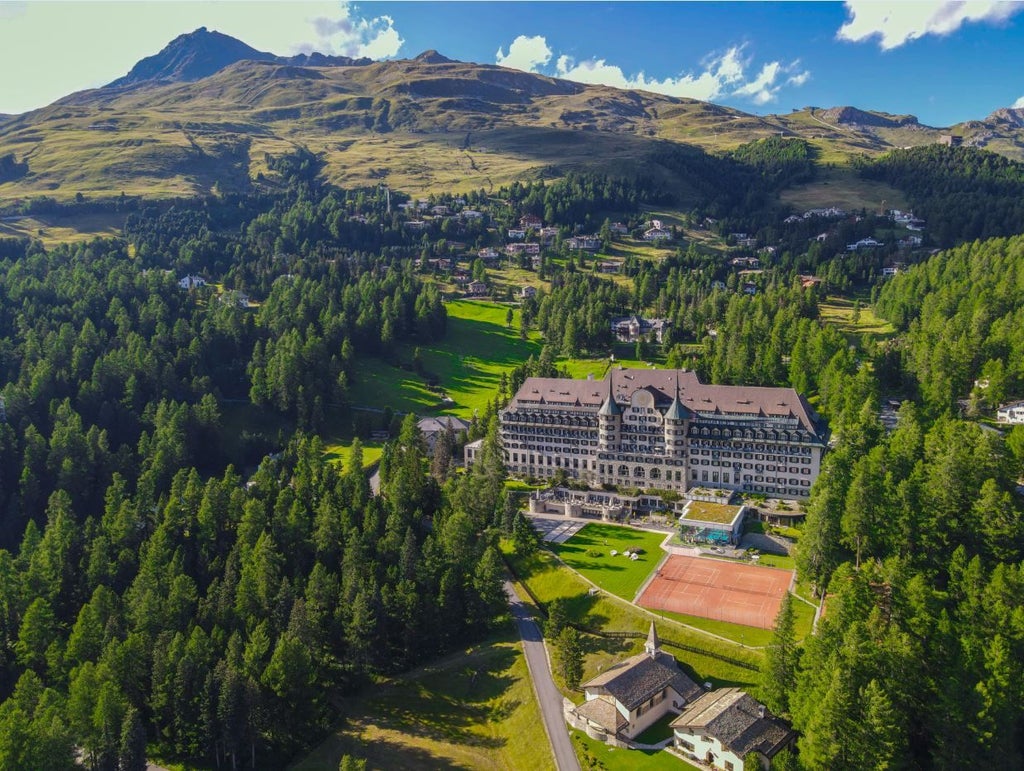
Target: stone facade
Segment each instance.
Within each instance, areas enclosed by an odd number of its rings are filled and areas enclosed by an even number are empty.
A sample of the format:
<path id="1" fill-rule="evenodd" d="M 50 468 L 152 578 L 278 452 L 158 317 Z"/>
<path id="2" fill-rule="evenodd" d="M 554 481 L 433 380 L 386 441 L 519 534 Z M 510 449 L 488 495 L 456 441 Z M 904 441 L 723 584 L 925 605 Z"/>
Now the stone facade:
<path id="1" fill-rule="evenodd" d="M 608 484 L 620 487 L 684 492 L 697 488 L 758 493 L 787 498 L 805 498 L 819 473 L 821 458 L 827 443 L 827 429 L 803 398 L 792 389 L 703 385 L 694 373 L 683 370 L 612 369 L 603 381 L 529 377 L 500 416 L 506 467 L 514 475 L 552 479 L 561 471 L 594 487 Z"/>

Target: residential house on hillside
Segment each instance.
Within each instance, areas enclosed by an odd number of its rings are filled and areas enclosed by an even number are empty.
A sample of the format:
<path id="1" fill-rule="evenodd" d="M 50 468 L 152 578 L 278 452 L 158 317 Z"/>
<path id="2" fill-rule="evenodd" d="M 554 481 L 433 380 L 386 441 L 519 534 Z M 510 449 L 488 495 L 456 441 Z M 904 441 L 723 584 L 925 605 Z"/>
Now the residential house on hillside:
<path id="1" fill-rule="evenodd" d="M 178 284 L 181 289 L 190 290 L 208 285 L 205 279 L 199 276 L 190 274 L 178 280 Z"/>
<path id="2" fill-rule="evenodd" d="M 481 249 L 477 252 L 477 256 L 486 263 L 490 263 L 498 261 L 501 256 L 499 252 L 492 247 L 486 247 Z"/>
<path id="3" fill-rule="evenodd" d="M 594 252 L 599 250 L 602 244 L 601 239 L 595 235 L 581 235 L 572 237 L 566 240 L 566 246 L 570 249 Z"/>
<path id="4" fill-rule="evenodd" d="M 538 230 L 538 235 L 539 239 L 542 244 L 549 244 L 553 242 L 558 235 L 559 229 L 556 227 L 543 227 Z"/>
<path id="5" fill-rule="evenodd" d="M 651 227 L 644 232 L 643 239 L 647 241 L 654 241 L 671 240 L 672 236 L 671 232 L 659 227 Z"/>
<path id="6" fill-rule="evenodd" d="M 511 228 L 507 230 L 507 238 L 515 240 L 520 240 L 524 239 L 526 235 L 526 230 L 519 228 Z"/>
<path id="7" fill-rule="evenodd" d="M 615 222 L 610 224 L 610 230 L 613 234 L 618 235 L 628 235 L 629 229 L 624 223 L 620 222 Z"/>
<path id="8" fill-rule="evenodd" d="M 430 211 L 434 215 L 440 216 L 444 216 L 449 215 L 450 211 L 448 206 L 443 204 L 433 206 Z"/>
<path id="9" fill-rule="evenodd" d="M 1024 424 L 1024 401 L 1016 401 L 1000 406 L 997 411 L 997 422 L 1007 424 Z"/>
<path id="10" fill-rule="evenodd" d="M 699 762 L 723 771 L 742 771 L 746 757 L 752 752 L 756 755 L 763 769 L 768 770 L 777 754 L 794 743 L 796 734 L 785 721 L 769 713 L 765 707 L 739 688 L 722 688 L 704 694 L 689 704 L 671 724 L 677 749 Z"/>
<path id="11" fill-rule="evenodd" d="M 884 245 L 883 243 L 878 241 L 871 237 L 863 238 L 853 243 L 847 244 L 846 251 L 850 252 L 857 251 L 864 248 L 876 248 Z"/>
<path id="12" fill-rule="evenodd" d="M 481 212 L 475 210 L 469 209 L 464 209 L 459 213 L 459 217 L 464 220 L 478 220 L 482 219 L 483 215 Z"/>
<path id="13" fill-rule="evenodd" d="M 701 688 L 680 670 L 674 657 L 662 651 L 654 623 L 652 621 L 644 651 L 611 667 L 583 685 L 585 702 L 566 710 L 565 716 L 570 725 L 587 733 L 590 737 L 618 746 L 625 746 L 647 728 L 669 713 L 679 714 L 685 705 L 701 693 Z"/>
<path id="14" fill-rule="evenodd" d="M 520 218 L 519 225 L 525 230 L 542 228 L 543 221 L 541 218 L 534 215 L 525 215 Z"/>
<path id="15" fill-rule="evenodd" d="M 610 323 L 611 329 L 616 338 L 622 342 L 634 342 L 651 334 L 660 343 L 668 329 L 673 325 L 670 319 L 647 319 L 632 315 L 633 316 L 613 318 Z"/>
<path id="16" fill-rule="evenodd" d="M 470 427 L 468 422 L 455 416 L 442 416 L 440 417 L 429 417 L 421 419 L 417 425 L 427 445 L 428 451 L 432 452 L 439 436 L 450 429 L 457 439 L 465 437 Z"/>
<path id="17" fill-rule="evenodd" d="M 525 285 L 520 288 L 519 293 L 519 297 L 522 299 L 527 299 L 535 297 L 537 293 L 536 287 L 529 285 Z"/>
<path id="18" fill-rule="evenodd" d="M 468 295 L 483 295 L 487 293 L 487 284 L 481 281 L 471 281 L 467 286 Z"/>

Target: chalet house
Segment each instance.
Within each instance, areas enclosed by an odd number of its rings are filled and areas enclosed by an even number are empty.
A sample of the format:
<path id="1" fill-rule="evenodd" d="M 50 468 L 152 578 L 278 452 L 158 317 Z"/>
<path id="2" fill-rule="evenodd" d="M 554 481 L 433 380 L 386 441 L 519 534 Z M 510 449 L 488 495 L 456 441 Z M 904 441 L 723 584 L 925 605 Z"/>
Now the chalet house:
<path id="1" fill-rule="evenodd" d="M 760 260 L 755 257 L 737 257 L 730 260 L 730 264 L 734 267 L 742 267 L 755 269 L 760 267 Z"/>
<path id="2" fill-rule="evenodd" d="M 516 243 L 514 244 L 508 244 L 505 250 L 508 255 L 516 255 L 520 254 L 535 255 L 539 255 L 540 251 L 540 245 L 536 243 Z"/>
<path id="3" fill-rule="evenodd" d="M 671 240 L 672 236 L 671 232 L 661 228 L 653 227 L 646 230 L 643 235 L 643 239 L 647 241 L 654 241 Z"/>
<path id="4" fill-rule="evenodd" d="M 821 278 L 810 275 L 799 275 L 798 277 L 800 281 L 802 289 L 806 289 L 823 283 L 823 279 Z"/>
<path id="5" fill-rule="evenodd" d="M 430 208 L 431 213 L 435 215 L 444 216 L 448 215 L 450 212 L 448 205 L 436 205 Z"/>
<path id="6" fill-rule="evenodd" d="M 610 230 L 613 234 L 618 235 L 628 235 L 629 231 L 628 227 L 623 223 L 619 222 L 615 222 L 610 224 Z"/>
<path id="7" fill-rule="evenodd" d="M 757 238 L 745 237 L 747 238 L 737 239 L 737 246 L 743 248 L 747 248 L 754 249 L 757 245 Z"/>
<path id="8" fill-rule="evenodd" d="M 997 422 L 1007 424 L 1024 424 L 1024 401 L 1017 401 L 999 407 L 997 411 Z"/>
<path id="9" fill-rule="evenodd" d="M 428 222 L 420 220 L 411 220 L 404 223 L 404 227 L 409 230 L 416 232 L 426 230 L 429 226 Z"/>
<path id="10" fill-rule="evenodd" d="M 525 215 L 519 220 L 520 227 L 525 230 L 542 228 L 543 220 L 535 215 Z"/>
<path id="11" fill-rule="evenodd" d="M 599 250 L 602 244 L 601 240 L 598 236 L 588 235 L 574 236 L 566 240 L 566 246 L 570 249 L 594 252 Z"/>
<path id="12" fill-rule="evenodd" d="M 439 417 L 429 417 L 421 419 L 417 425 L 428 447 L 428 451 L 432 452 L 439 436 L 450 428 L 456 438 L 465 438 L 470 426 L 466 421 L 454 416 L 443 416 Z"/>
<path id="13" fill-rule="evenodd" d="M 464 220 L 478 220 L 482 219 L 483 215 L 481 212 L 475 210 L 469 209 L 464 209 L 459 213 L 459 217 Z"/>
<path id="14" fill-rule="evenodd" d="M 898 241 L 898 246 L 902 249 L 911 249 L 921 246 L 923 240 L 921 236 L 917 235 L 911 235 Z"/>
<path id="15" fill-rule="evenodd" d="M 742 290 L 744 294 L 750 295 L 752 296 L 757 294 L 757 286 L 752 283 L 748 282 L 743 284 Z"/>
<path id="16" fill-rule="evenodd" d="M 667 714 L 679 714 L 685 705 L 701 693 L 701 688 L 681 671 L 673 656 L 662 651 L 653 621 L 643 652 L 613 666 L 583 685 L 586 701 L 566 712 L 567 721 L 593 738 L 617 745 L 624 745 Z"/>
<path id="17" fill-rule="evenodd" d="M 859 240 L 853 243 L 847 244 L 846 251 L 850 252 L 857 251 L 863 248 L 876 248 L 884 245 L 883 243 L 878 241 L 871 237 L 867 237 Z"/>
<path id="18" fill-rule="evenodd" d="M 521 299 L 527 299 L 535 297 L 537 293 L 536 287 L 527 285 L 521 287 L 518 294 Z"/>
<path id="19" fill-rule="evenodd" d="M 785 721 L 770 714 L 763 705 L 738 688 L 722 688 L 704 694 L 689 704 L 671 724 L 676 749 L 699 762 L 723 771 L 741 771 L 744 767 L 744 760 L 751 752 L 756 755 L 763 769 L 770 769 L 773 758 L 781 751 L 794 743 L 796 734 Z"/>
<path id="20" fill-rule="evenodd" d="M 667 319 L 646 319 L 634 315 L 627 317 L 613 318 L 610 323 L 612 332 L 620 342 L 633 342 L 652 334 L 658 342 L 662 342 L 664 335 L 673 323 Z"/>
<path id="21" fill-rule="evenodd" d="M 482 438 L 469 443 L 464 446 L 464 463 L 467 468 L 475 462 L 480 453 L 483 442 Z"/>
<path id="22" fill-rule="evenodd" d="M 481 295 L 487 293 L 487 284 L 481 281 L 472 281 L 467 286 L 468 293 L 471 295 Z"/>
<path id="23" fill-rule="evenodd" d="M 465 286 L 469 284 L 471 280 L 471 278 L 469 274 L 462 272 L 453 274 L 452 279 L 453 283 L 459 286 Z"/>
<path id="24" fill-rule="evenodd" d="M 552 243 L 558 235 L 559 231 L 557 227 L 542 227 L 538 232 L 538 236 L 541 242 L 541 243 L 548 244 Z"/>
<path id="25" fill-rule="evenodd" d="M 519 228 L 510 228 L 507 232 L 507 238 L 515 240 L 520 240 L 524 239 L 526 235 L 526 230 Z"/>
<path id="26" fill-rule="evenodd" d="M 181 289 L 190 290 L 200 287 L 206 286 L 207 282 L 202 277 L 195 275 L 188 275 L 178 280 L 178 284 Z"/>
<path id="27" fill-rule="evenodd" d="M 952 147 L 957 147 L 962 146 L 963 140 L 963 136 L 948 134 L 944 134 L 939 137 L 938 143 L 944 145 Z"/>
<path id="28" fill-rule="evenodd" d="M 498 261 L 500 258 L 500 253 L 492 247 L 486 247 L 481 249 L 477 252 L 477 256 L 486 263 Z"/>
<path id="29" fill-rule="evenodd" d="M 603 261 L 598 264 L 598 272 L 609 274 L 617 274 L 620 270 L 620 263 L 611 261 Z"/>

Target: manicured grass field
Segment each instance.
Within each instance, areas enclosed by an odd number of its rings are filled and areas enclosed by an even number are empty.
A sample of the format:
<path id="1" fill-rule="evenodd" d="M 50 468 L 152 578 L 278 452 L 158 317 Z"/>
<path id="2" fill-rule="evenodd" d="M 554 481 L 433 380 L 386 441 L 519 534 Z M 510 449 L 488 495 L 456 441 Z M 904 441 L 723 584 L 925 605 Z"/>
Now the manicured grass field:
<path id="1" fill-rule="evenodd" d="M 694 500 L 690 502 L 683 517 L 685 519 L 726 524 L 730 523 L 735 519 L 740 507 L 710 502 Z"/>
<path id="2" fill-rule="evenodd" d="M 700 771 L 699 768 L 665 751 L 646 751 L 625 749 L 612 747 L 604 743 L 590 738 L 580 731 L 571 731 L 573 745 L 584 769 L 594 767 L 588 760 L 592 758 L 602 765 L 595 767 L 612 771 Z"/>
<path id="3" fill-rule="evenodd" d="M 666 534 L 648 532 L 621 526 L 591 523 L 582 528 L 578 533 L 563 543 L 551 546 L 557 555 L 571 567 L 603 589 L 627 600 L 632 600 L 642 584 L 664 556 L 659 544 L 665 539 Z M 625 556 L 624 552 L 636 548 L 644 550 L 635 561 Z M 612 551 L 618 552 L 615 556 L 610 555 Z"/>
<path id="4" fill-rule="evenodd" d="M 409 674 L 370 687 L 356 697 L 344 699 L 344 716 L 337 729 L 319 746 L 291 766 L 294 771 L 336 771 L 344 753 L 366 759 L 370 769 L 488 768 L 493 769 L 554 769 L 554 762 L 518 640 L 511 633 Z"/>
<path id="5" fill-rule="evenodd" d="M 518 310 L 515 310 L 511 328 L 505 323 L 508 306 L 495 303 L 459 300 L 447 303 L 448 329 L 444 339 L 433 345 L 420 347 L 424 368 L 439 379 L 439 392 L 431 391 L 422 377 L 416 373 L 379 360 L 361 361 L 358 376 L 351 393 L 352 402 L 357 405 L 382 408 L 389 405 L 397 411 L 425 414 L 451 414 L 466 418 L 483 409 L 494 398 L 502 373 L 507 373 L 531 356 L 539 356 L 541 344 L 535 339 L 521 340 L 518 331 Z M 413 347 L 401 345 L 397 354 L 400 360 L 412 361 Z M 443 403 L 441 392 L 451 400 Z"/>

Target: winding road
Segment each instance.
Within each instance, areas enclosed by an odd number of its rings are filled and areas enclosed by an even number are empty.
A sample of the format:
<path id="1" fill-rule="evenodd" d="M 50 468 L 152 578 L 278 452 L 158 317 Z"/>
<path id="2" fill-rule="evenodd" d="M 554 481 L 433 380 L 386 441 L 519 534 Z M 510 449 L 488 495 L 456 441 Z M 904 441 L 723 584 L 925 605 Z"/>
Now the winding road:
<path id="1" fill-rule="evenodd" d="M 541 630 L 517 594 L 511 582 L 506 580 L 505 589 L 509 599 L 511 611 L 523 643 L 523 647 L 534 690 L 541 709 L 545 729 L 554 754 L 556 765 L 559 771 L 580 771 L 580 766 L 573 748 L 563 714 L 563 697 L 556 687 L 552 678 Z"/>

